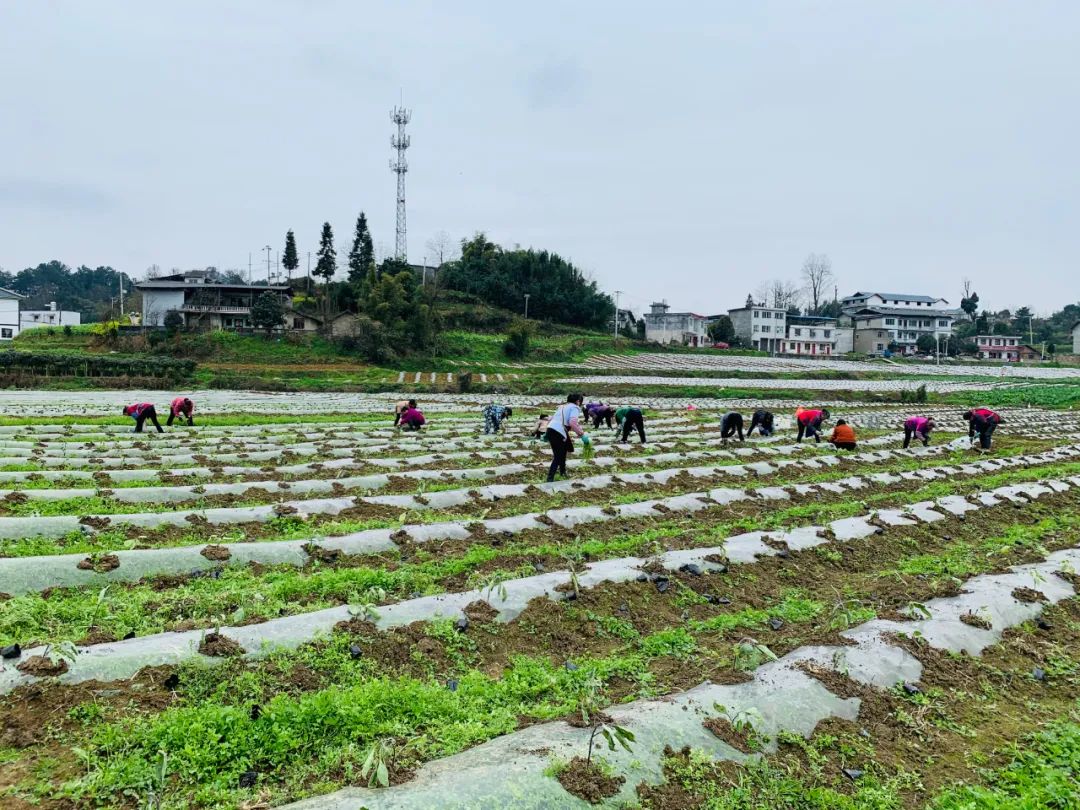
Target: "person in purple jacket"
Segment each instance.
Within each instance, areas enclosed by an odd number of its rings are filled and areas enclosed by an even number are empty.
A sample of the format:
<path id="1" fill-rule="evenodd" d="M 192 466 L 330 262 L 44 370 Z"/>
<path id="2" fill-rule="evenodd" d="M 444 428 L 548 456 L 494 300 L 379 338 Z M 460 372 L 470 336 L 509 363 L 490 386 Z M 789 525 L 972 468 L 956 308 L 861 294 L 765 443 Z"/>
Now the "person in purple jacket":
<path id="1" fill-rule="evenodd" d="M 906 420 L 904 424 L 904 437 L 903 448 L 908 448 L 913 437 L 922 442 L 923 446 L 928 446 L 931 432 L 936 426 L 935 421 L 931 418 L 920 416 L 913 416 Z"/>

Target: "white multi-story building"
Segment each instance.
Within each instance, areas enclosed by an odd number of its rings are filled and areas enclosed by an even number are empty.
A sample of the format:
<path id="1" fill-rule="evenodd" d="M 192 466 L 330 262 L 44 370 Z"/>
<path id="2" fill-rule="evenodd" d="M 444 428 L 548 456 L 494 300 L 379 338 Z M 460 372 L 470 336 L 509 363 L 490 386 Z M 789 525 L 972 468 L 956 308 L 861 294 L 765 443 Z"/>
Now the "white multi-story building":
<path id="1" fill-rule="evenodd" d="M 13 291 L 0 287 L 0 341 L 10 341 L 20 332 L 20 302 L 25 297 Z"/>
<path id="2" fill-rule="evenodd" d="M 980 335 L 975 338 L 978 356 L 982 359 L 999 359 L 1013 361 L 1019 360 L 1021 348 L 1025 345 L 1023 337 L 1015 335 Z"/>
<path id="3" fill-rule="evenodd" d="M 37 327 L 54 327 L 73 326 L 81 324 L 81 313 L 77 312 L 57 309 L 55 302 L 51 302 L 48 310 L 22 310 L 20 314 L 20 329 L 24 330 Z"/>
<path id="4" fill-rule="evenodd" d="M 744 346 L 772 353 L 783 353 L 786 340 L 786 310 L 754 303 L 749 296 L 746 303 L 743 307 L 728 310 L 728 314 L 731 319 L 735 334 L 741 341 Z"/>
<path id="5" fill-rule="evenodd" d="M 674 343 L 690 346 L 704 346 L 707 341 L 706 327 L 708 320 L 705 316 L 689 312 L 671 313 L 667 301 L 651 303 L 651 311 L 644 315 L 646 330 L 646 340 L 667 344 Z"/>
<path id="6" fill-rule="evenodd" d="M 786 315 L 786 334 L 780 353 L 799 356 L 830 356 L 848 353 L 853 350 L 853 328 L 838 326 L 836 318 L 820 316 L 800 316 Z"/>
<path id="7" fill-rule="evenodd" d="M 859 292 L 843 299 L 840 326 L 852 326 L 854 333 L 853 350 L 867 354 L 882 354 L 891 349 L 903 354 L 914 354 L 920 337 L 927 334 L 938 341 L 951 336 L 957 312 L 948 308 L 948 300 L 921 295 L 869 292 Z"/>
<path id="8" fill-rule="evenodd" d="M 934 298 L 930 296 L 905 294 L 873 292 L 857 292 L 852 295 L 848 296 L 841 300 L 841 307 L 844 312 L 852 311 L 868 307 L 885 307 L 921 310 L 941 309 L 947 307 L 949 302 L 942 298 Z"/>

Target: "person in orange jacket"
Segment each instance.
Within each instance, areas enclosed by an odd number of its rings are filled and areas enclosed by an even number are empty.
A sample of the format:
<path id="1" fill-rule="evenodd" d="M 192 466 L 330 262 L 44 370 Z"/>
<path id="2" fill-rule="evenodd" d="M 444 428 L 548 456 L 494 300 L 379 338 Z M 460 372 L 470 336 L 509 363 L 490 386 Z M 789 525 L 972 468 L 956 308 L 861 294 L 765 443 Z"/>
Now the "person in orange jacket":
<path id="1" fill-rule="evenodd" d="M 840 418 L 837 422 L 828 441 L 838 449 L 855 450 L 857 446 L 855 433 L 852 427 L 844 420 Z"/>

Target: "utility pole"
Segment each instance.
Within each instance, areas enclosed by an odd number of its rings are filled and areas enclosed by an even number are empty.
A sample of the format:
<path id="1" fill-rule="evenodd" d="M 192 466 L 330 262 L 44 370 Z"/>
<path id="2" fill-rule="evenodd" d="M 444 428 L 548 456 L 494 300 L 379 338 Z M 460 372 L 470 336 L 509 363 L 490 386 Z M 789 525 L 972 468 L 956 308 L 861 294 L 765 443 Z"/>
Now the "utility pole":
<path id="1" fill-rule="evenodd" d="M 619 305 L 619 298 L 622 291 L 616 289 L 615 294 L 615 312 L 614 319 L 613 338 L 616 342 L 618 338 Z"/>
<path id="2" fill-rule="evenodd" d="M 270 278 L 271 272 L 271 255 L 272 249 L 270 245 L 266 245 L 264 248 L 267 254 L 266 263 L 267 261 L 267 285 L 269 286 L 271 282 Z"/>
<path id="3" fill-rule="evenodd" d="M 397 133 L 391 136 L 391 146 L 396 152 L 396 158 L 390 161 L 390 168 L 397 176 L 396 219 L 396 233 L 395 258 L 403 263 L 407 261 L 406 213 L 405 192 L 405 175 L 409 169 L 404 153 L 410 145 L 411 139 L 404 131 L 411 118 L 411 111 L 401 107 L 395 107 L 390 114 L 390 119 L 397 127 Z"/>
<path id="4" fill-rule="evenodd" d="M 311 281 L 310 277 L 311 273 L 311 252 L 307 250 L 307 267 L 306 290 L 306 294 L 310 296 L 311 290 Z"/>
<path id="5" fill-rule="evenodd" d="M 249 250 L 249 258 L 248 267 L 247 282 L 250 286 L 252 278 L 252 254 Z"/>
<path id="6" fill-rule="evenodd" d="M 526 293 L 524 296 L 525 301 L 524 316 L 527 321 L 528 318 L 528 306 L 530 294 Z"/>
<path id="7" fill-rule="evenodd" d="M 121 324 L 124 316 L 123 294 L 124 296 L 123 279 L 123 275 L 124 274 L 120 273 L 119 278 L 119 298 L 120 318 Z"/>

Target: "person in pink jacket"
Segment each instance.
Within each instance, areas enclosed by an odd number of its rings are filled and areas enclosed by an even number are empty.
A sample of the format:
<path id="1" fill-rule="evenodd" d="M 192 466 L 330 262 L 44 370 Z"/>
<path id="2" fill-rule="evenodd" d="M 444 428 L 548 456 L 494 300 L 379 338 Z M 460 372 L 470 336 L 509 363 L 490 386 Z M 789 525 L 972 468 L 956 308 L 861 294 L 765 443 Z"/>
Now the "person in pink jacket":
<path id="1" fill-rule="evenodd" d="M 185 397 L 178 397 L 171 400 L 170 410 L 170 414 L 165 425 L 170 427 L 177 418 L 186 418 L 188 426 L 193 426 L 193 419 L 194 405 L 192 399 Z"/>
<path id="2" fill-rule="evenodd" d="M 913 416 L 906 420 L 904 424 L 904 438 L 903 447 L 908 448 L 913 437 L 922 442 L 923 446 L 928 446 L 931 432 L 937 426 L 933 419 L 921 416 Z"/>

